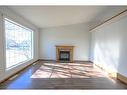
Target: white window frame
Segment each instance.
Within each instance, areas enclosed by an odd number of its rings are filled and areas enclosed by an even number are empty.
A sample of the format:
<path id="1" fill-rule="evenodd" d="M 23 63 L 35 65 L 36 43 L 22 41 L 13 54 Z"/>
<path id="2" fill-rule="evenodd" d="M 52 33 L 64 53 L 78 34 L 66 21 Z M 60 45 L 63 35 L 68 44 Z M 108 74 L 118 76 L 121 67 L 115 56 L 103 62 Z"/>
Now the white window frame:
<path id="1" fill-rule="evenodd" d="M 7 71 L 16 67 L 22 64 L 26 64 L 25 63 L 30 61 L 33 59 L 34 59 L 34 32 L 31 28 L 27 28 L 29 27 L 23 25 L 18 22 L 17 22 L 12 19 L 5 16 L 4 18 L 3 16 L 3 23 L 4 37 L 4 53 L 5 61 L 4 59 L 5 64 L 5 68 Z M 6 34 L 4 33 L 6 33 L 5 28 L 5 20 L 6 20 L 20 27 L 30 31 L 32 32 L 31 39 L 32 43 L 31 41 L 31 47 L 32 45 L 31 49 L 32 47 L 31 53 L 32 55 L 30 59 L 20 62 L 7 68 L 6 57 L 6 37 L 5 39 Z"/>

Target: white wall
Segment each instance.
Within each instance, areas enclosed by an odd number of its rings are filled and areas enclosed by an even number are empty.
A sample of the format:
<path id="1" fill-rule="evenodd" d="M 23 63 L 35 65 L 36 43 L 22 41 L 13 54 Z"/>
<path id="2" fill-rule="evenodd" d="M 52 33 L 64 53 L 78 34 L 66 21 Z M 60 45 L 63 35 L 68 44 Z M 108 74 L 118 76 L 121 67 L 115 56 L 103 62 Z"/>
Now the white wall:
<path id="1" fill-rule="evenodd" d="M 42 29 L 40 32 L 40 59 L 49 59 L 56 60 L 56 50 L 55 45 L 71 45 L 75 46 L 74 49 L 74 60 L 89 60 L 89 56 L 90 40 L 90 32 L 88 32 L 88 28 L 85 27 L 85 24 L 73 24 L 75 25 L 71 25 L 65 26 L 57 27 Z"/>
<path id="2" fill-rule="evenodd" d="M 98 27 L 92 31 L 92 40 L 91 57 L 91 61 L 92 61 L 97 64 L 101 65 L 107 69 L 108 71 L 112 71 L 117 72 L 127 77 L 127 41 L 127 12 L 125 13 L 109 22 L 108 22 L 103 25 L 99 27 Z"/>
<path id="3" fill-rule="evenodd" d="M 38 47 L 39 49 L 38 44 L 38 31 L 37 27 L 32 24 L 28 21 L 20 16 L 16 13 L 9 9 L 5 7 L 0 7 L 0 81 L 6 78 L 16 72 L 30 64 L 35 61 L 38 60 Z M 5 49 L 4 44 L 5 46 L 4 35 L 4 28 L 3 19 L 1 18 L 6 17 L 7 17 L 13 20 L 14 21 L 15 21 L 33 30 L 34 30 L 34 58 L 31 60 L 27 62 L 17 66 L 12 69 L 8 70 L 5 69 L 6 64 L 5 61 Z"/>

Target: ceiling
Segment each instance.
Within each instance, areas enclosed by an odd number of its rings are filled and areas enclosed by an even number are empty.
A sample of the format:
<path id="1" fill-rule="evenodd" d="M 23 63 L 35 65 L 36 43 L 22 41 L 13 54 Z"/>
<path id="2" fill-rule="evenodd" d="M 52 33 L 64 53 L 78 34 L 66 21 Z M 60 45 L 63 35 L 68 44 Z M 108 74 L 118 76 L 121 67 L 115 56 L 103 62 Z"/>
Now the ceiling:
<path id="1" fill-rule="evenodd" d="M 90 27 L 94 27 L 95 25 L 120 12 L 127 8 L 127 6 L 8 6 L 8 8 L 9 8 L 17 13 L 28 20 L 39 28 L 55 27 L 60 26 L 74 24 L 85 23 L 90 25 Z"/>

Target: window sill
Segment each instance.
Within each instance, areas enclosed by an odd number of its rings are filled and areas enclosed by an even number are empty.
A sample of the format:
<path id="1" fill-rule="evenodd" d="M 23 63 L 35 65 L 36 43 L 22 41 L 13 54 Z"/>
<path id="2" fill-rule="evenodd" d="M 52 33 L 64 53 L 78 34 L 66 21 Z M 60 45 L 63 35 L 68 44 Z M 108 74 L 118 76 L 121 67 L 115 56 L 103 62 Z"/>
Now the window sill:
<path id="1" fill-rule="evenodd" d="M 34 58 L 32 58 L 26 61 L 21 62 L 15 65 L 11 66 L 7 68 L 6 67 L 6 71 L 10 71 L 10 70 L 14 69 L 14 68 L 24 64 L 32 60 Z"/>

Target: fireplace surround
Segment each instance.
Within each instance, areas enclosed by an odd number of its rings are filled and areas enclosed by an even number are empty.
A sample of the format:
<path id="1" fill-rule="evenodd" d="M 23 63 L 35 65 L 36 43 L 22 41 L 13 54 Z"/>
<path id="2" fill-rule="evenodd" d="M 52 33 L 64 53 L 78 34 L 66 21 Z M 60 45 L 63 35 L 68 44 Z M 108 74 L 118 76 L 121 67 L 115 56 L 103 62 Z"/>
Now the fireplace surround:
<path id="1" fill-rule="evenodd" d="M 73 50 L 74 46 L 70 46 L 60 45 L 56 45 L 56 61 L 58 62 L 62 61 L 63 62 L 73 62 Z"/>

